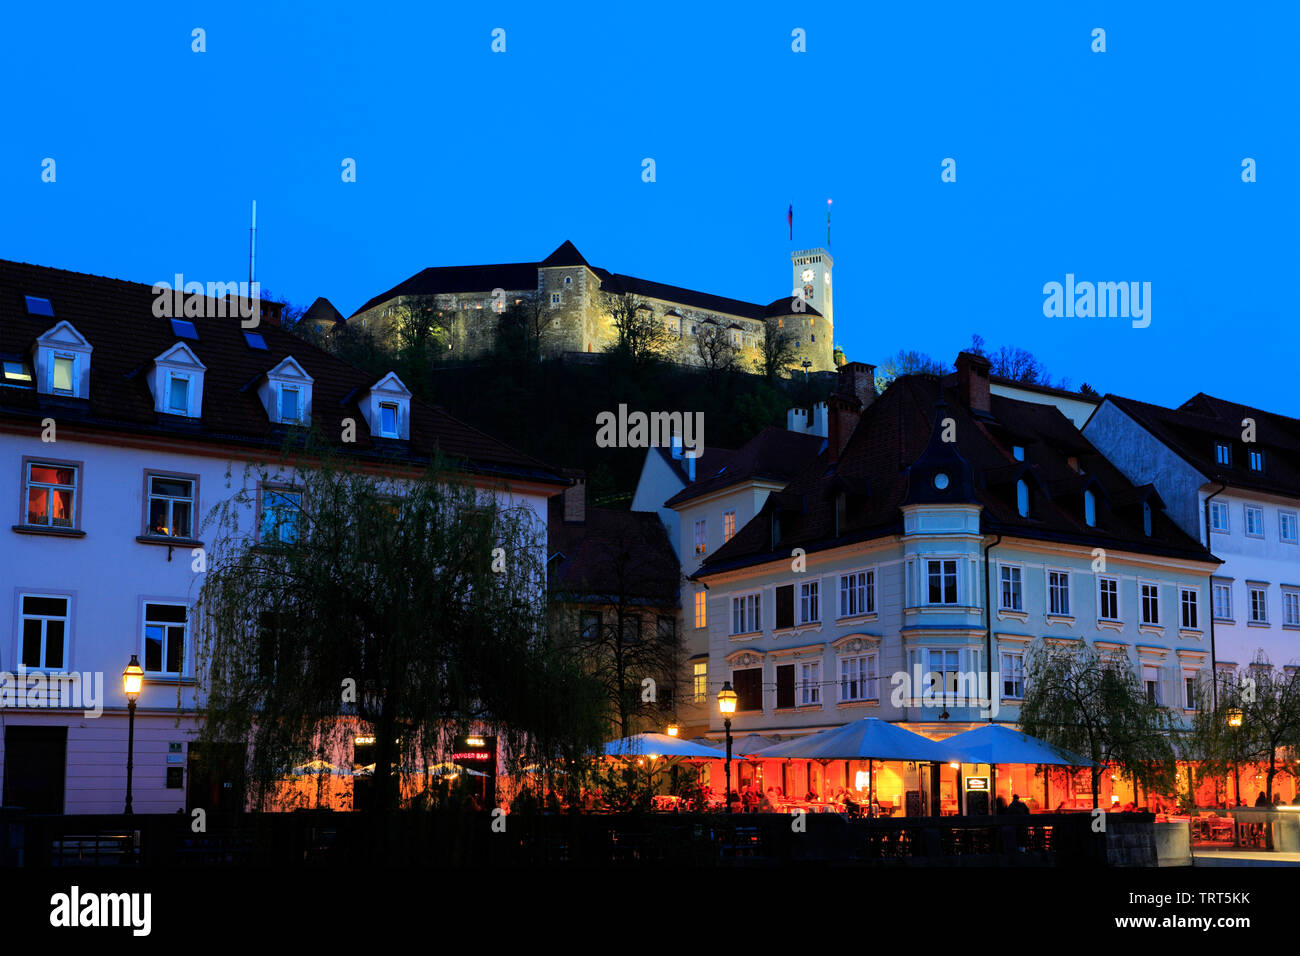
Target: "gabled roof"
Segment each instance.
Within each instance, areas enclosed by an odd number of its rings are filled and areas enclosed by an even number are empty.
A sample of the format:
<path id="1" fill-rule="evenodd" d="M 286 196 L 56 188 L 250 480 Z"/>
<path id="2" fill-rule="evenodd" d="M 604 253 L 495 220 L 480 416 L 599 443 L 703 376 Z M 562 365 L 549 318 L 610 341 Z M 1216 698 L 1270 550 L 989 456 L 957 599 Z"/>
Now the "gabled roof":
<path id="1" fill-rule="evenodd" d="M 1127 492 L 1130 501 L 1141 501 L 1130 481 L 1093 448 L 1056 406 L 991 396 L 988 417 L 974 413 L 963 401 L 955 376 L 912 375 L 900 377 L 866 409 L 833 469 L 829 467 L 825 450 L 806 464 L 785 488 L 782 498 L 800 502 L 802 508 L 783 507 L 780 540 L 773 549 L 769 513 L 777 505 L 776 496 L 728 542 L 708 556 L 697 577 L 789 556 L 791 547 L 814 551 L 903 532 L 901 505 L 908 501 L 909 487 L 930 489 L 914 493 L 913 503 L 935 504 L 971 502 L 980 506 L 982 532 L 1202 561 L 1217 560 L 1161 512 L 1153 513 L 1152 536 L 1144 535 L 1139 508 L 1112 506 L 1098 496 L 1096 528 L 1086 525 L 1081 507 L 1071 500 L 1056 500 L 1047 489 L 1078 476 L 1068 462 L 1071 457 L 1114 498 Z M 941 494 L 932 481 L 935 468 L 955 468 L 961 462 L 970 468 L 971 487 L 952 479 Z M 1014 484 L 1027 470 L 1033 474 L 1030 516 L 1018 515 Z M 836 494 L 845 479 L 864 483 L 865 492 L 848 493 L 845 519 L 836 536 Z M 940 413 L 954 419 L 956 439 L 945 452 L 932 446 Z M 1026 444 L 1024 463 L 1014 460 L 1011 447 L 998 438 L 1000 427 L 1035 440 Z"/>
<path id="2" fill-rule="evenodd" d="M 583 522 L 565 522 L 563 495 L 556 495 L 549 500 L 548 519 L 548 549 L 553 557 L 548 566 L 548 585 L 553 594 L 568 600 L 592 603 L 641 604 L 666 608 L 678 606 L 680 567 L 662 522 L 655 513 L 596 508 L 586 508 Z"/>
<path id="3" fill-rule="evenodd" d="M 700 456 L 695 459 L 695 473 L 697 480 L 704 476 L 715 474 L 719 469 L 727 465 L 735 454 L 733 450 L 706 446 Z M 662 457 L 684 485 L 692 483 L 688 471 L 688 461 L 684 458 L 673 458 L 673 448 L 659 446 L 652 450 Z"/>
<path id="4" fill-rule="evenodd" d="M 716 469 L 710 470 L 697 466 L 697 479 L 665 502 L 665 506 L 671 508 L 704 495 L 751 480 L 769 480 L 784 483 L 794 476 L 807 461 L 818 454 L 826 440 L 819 436 L 796 432 L 773 426 L 767 426 L 734 453 Z"/>
<path id="5" fill-rule="evenodd" d="M 1198 393 L 1176 410 L 1113 395 L 1105 397 L 1207 478 L 1238 488 L 1300 498 L 1300 420 Z M 1217 463 L 1216 445 L 1220 443 L 1230 444 L 1232 450 L 1230 466 Z M 1252 450 L 1263 450 L 1264 470 L 1260 472 L 1250 470 L 1248 453 Z M 1254 419 L 1256 441 L 1252 444 L 1243 443 L 1243 419 Z"/>
<path id="6" fill-rule="evenodd" d="M 139 372 L 178 343 L 168 318 L 155 316 L 152 286 L 0 259 L 0 353 L 28 353 L 36 339 L 65 319 L 94 347 L 89 400 L 75 409 L 33 389 L 0 387 L 0 420 L 38 419 L 57 403 L 59 422 L 101 430 L 107 434 L 173 435 L 178 442 L 217 443 L 278 451 L 286 435 L 286 426 L 270 423 L 254 388 L 244 387 L 285 362 L 294 362 L 314 380 L 312 418 L 324 436 L 341 436 L 344 417 L 357 422 L 356 442 L 338 446 L 340 451 L 360 457 L 390 458 L 395 453 L 416 464 L 425 460 L 437 449 L 480 474 L 525 477 L 557 485 L 568 484 L 551 467 L 453 418 L 442 409 L 412 401 L 411 440 L 398 453 L 372 442 L 354 397 L 374 384 L 373 377 L 267 321 L 257 327 L 266 342 L 267 350 L 249 348 L 239 318 L 192 318 L 200 338 L 184 344 L 206 368 L 202 417 L 184 430 L 156 412 L 146 377 Z M 49 298 L 59 319 L 27 313 L 25 294 Z"/>

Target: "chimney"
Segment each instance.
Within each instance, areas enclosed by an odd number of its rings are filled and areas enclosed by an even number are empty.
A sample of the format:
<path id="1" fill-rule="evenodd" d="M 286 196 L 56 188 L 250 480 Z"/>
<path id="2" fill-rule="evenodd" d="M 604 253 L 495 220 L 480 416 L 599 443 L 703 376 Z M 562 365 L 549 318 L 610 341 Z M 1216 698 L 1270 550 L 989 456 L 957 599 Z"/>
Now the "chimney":
<path id="1" fill-rule="evenodd" d="M 990 381 L 989 376 L 991 364 L 986 358 L 963 350 L 956 359 L 958 385 L 962 399 L 973 412 L 988 414 L 990 410 Z"/>
<path id="2" fill-rule="evenodd" d="M 856 396 L 864 409 L 870 405 L 877 396 L 874 381 L 875 366 L 860 362 L 848 362 L 838 368 L 838 391 Z"/>
<path id="3" fill-rule="evenodd" d="M 566 472 L 573 480 L 573 484 L 565 488 L 563 493 L 564 519 L 565 523 L 585 523 L 585 495 L 586 491 L 585 476 L 584 472 Z"/>
<path id="4" fill-rule="evenodd" d="M 829 464 L 836 464 L 850 437 L 860 421 L 862 410 L 856 397 L 837 392 L 831 395 L 828 400 L 828 432 L 827 439 Z"/>

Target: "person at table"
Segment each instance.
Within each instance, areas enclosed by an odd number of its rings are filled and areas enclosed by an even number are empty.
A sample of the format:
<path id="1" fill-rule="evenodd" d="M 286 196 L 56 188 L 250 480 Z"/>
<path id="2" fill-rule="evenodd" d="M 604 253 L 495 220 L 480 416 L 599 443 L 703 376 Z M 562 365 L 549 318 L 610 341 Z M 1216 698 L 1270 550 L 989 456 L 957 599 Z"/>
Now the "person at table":
<path id="1" fill-rule="evenodd" d="M 1263 790 L 1260 790 L 1254 804 L 1255 807 L 1268 807 L 1269 805 L 1268 799 Z"/>
<path id="2" fill-rule="evenodd" d="M 1030 811 L 1028 807 L 1020 798 L 1018 794 L 1013 793 L 1012 801 L 1006 807 L 1006 813 L 1012 815 L 1029 815 Z"/>
<path id="3" fill-rule="evenodd" d="M 757 812 L 770 813 L 775 811 L 775 806 L 773 802 L 774 792 L 773 788 L 768 788 L 768 792 L 762 795 L 757 806 Z"/>
<path id="4" fill-rule="evenodd" d="M 995 810 L 996 815 L 1005 815 L 1008 811 L 1008 805 L 1006 799 L 999 794 L 996 799 Z"/>
<path id="5" fill-rule="evenodd" d="M 815 802 L 819 800 L 819 798 L 815 791 L 810 788 L 807 793 L 805 797 L 805 801 L 810 802 Z"/>

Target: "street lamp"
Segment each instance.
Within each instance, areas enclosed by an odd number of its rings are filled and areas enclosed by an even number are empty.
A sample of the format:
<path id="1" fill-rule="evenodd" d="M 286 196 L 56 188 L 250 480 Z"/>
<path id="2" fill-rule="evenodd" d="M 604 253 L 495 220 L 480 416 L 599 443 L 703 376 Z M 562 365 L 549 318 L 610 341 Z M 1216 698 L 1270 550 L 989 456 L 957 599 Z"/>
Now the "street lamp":
<path id="1" fill-rule="evenodd" d="M 137 655 L 133 654 L 122 675 L 124 692 L 128 702 L 129 723 L 128 736 L 127 779 L 125 806 L 124 812 L 129 815 L 133 813 L 132 800 L 133 752 L 134 719 L 137 699 L 141 691 L 144 673 L 138 662 Z"/>
<path id="2" fill-rule="evenodd" d="M 727 814 L 732 812 L 730 797 L 730 778 L 732 754 L 731 719 L 736 710 L 737 696 L 728 680 L 723 686 L 718 696 L 718 703 L 720 712 L 723 716 L 726 735 L 726 790 L 725 797 Z"/>
<path id="3" fill-rule="evenodd" d="M 1242 806 L 1240 788 L 1239 760 L 1238 756 L 1239 732 L 1243 722 L 1243 713 L 1241 708 L 1228 708 L 1227 715 L 1227 724 L 1233 728 L 1234 752 L 1234 773 L 1236 797 L 1236 803 L 1238 807 Z"/>

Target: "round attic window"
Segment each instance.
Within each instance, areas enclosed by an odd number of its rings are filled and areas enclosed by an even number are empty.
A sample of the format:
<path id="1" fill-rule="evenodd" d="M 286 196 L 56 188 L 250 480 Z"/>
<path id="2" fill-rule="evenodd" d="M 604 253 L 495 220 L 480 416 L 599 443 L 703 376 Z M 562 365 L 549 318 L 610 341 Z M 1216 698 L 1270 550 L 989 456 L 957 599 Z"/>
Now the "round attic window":
<path id="1" fill-rule="evenodd" d="M 949 483 L 948 475 L 944 472 L 940 471 L 935 473 L 932 480 L 934 487 L 938 490 L 943 491 L 948 487 Z"/>

